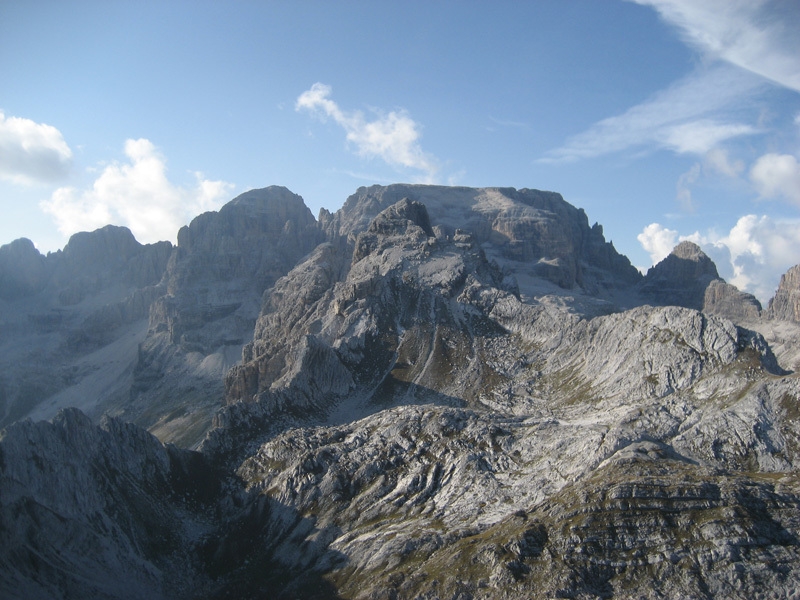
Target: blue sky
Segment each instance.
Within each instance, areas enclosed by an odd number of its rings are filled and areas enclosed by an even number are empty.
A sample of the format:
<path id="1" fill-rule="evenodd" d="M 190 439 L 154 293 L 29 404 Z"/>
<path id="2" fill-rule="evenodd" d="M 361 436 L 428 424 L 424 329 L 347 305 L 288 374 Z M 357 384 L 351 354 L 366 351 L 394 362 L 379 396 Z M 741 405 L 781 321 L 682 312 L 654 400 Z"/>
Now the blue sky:
<path id="1" fill-rule="evenodd" d="M 315 215 L 322 206 L 334 212 L 361 185 L 416 182 L 474 186 L 516 186 L 557 191 L 604 226 L 605 234 L 636 266 L 648 268 L 682 239 L 696 240 L 714 259 L 723 277 L 767 301 L 787 268 L 800 260 L 800 0 L 546 0 L 526 2 L 319 2 L 303 1 L 163 2 L 0 0 L 0 244 L 28 236 L 43 252 L 62 248 L 71 233 L 111 223 L 128 226 L 142 243 L 175 238 L 179 226 L 250 188 L 282 184 L 303 197 Z"/>

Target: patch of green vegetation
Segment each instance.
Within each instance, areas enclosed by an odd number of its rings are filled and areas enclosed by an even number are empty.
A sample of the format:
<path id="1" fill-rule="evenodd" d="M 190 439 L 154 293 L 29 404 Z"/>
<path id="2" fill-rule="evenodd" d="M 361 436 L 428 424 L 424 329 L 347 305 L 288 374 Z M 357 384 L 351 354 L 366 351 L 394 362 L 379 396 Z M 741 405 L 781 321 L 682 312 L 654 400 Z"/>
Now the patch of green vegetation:
<path id="1" fill-rule="evenodd" d="M 592 384 L 578 374 L 578 370 L 576 366 L 571 366 L 564 369 L 543 376 L 540 385 L 544 386 L 545 390 L 551 394 L 565 406 L 572 406 L 594 402 L 595 398 L 592 389 Z"/>

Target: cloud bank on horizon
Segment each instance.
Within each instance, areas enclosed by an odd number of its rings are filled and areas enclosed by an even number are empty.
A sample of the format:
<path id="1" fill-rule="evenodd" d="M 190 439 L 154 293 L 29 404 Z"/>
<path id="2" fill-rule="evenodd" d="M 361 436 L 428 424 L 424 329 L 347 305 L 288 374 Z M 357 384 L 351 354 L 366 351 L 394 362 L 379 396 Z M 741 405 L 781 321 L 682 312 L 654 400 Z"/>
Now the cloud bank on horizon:
<path id="1" fill-rule="evenodd" d="M 235 188 L 230 182 L 206 180 L 201 173 L 194 173 L 196 184 L 191 190 L 170 183 L 166 173 L 166 161 L 148 139 L 130 139 L 125 142 L 124 151 L 129 163 L 115 162 L 106 166 L 89 189 L 79 190 L 73 187 L 59 187 L 48 200 L 41 202 L 41 209 L 52 217 L 65 237 L 77 232 L 96 229 L 110 223 L 124 225 L 130 229 L 138 241 L 148 243 L 164 240 L 176 241 L 178 229 L 200 213 L 220 208 Z"/>

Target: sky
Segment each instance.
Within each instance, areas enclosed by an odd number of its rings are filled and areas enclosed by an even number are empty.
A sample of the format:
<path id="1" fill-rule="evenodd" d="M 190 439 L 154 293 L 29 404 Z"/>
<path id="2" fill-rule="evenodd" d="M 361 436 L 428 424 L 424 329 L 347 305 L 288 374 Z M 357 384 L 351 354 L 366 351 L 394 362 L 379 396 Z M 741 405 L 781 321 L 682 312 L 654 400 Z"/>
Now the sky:
<path id="1" fill-rule="evenodd" d="M 685 238 L 696 242 L 713 258 L 722 277 L 767 303 L 784 272 L 800 260 L 800 0 L 702 0 L 360 1 L 0 0 L 0 245 L 27 236 L 43 253 L 63 248 L 71 234 L 111 224 L 128 226 L 141 243 L 176 239 L 177 230 L 203 211 L 214 210 L 246 190 L 280 184 L 301 195 L 315 216 L 322 207 L 335 212 L 359 186 L 400 182 L 554 190 L 604 227 L 605 236 L 640 269 L 647 269 Z"/>

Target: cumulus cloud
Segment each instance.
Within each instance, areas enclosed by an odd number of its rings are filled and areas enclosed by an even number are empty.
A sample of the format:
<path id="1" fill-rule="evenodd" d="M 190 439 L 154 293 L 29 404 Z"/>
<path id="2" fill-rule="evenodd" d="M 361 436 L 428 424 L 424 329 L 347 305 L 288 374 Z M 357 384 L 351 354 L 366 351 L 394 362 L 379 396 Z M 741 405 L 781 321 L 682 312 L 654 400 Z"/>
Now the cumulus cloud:
<path id="1" fill-rule="evenodd" d="M 161 240 L 175 240 L 179 228 L 199 213 L 218 208 L 232 192 L 234 185 L 221 181 L 206 180 L 201 173 L 195 173 L 196 185 L 190 190 L 170 183 L 166 175 L 166 161 L 148 139 L 128 139 L 125 144 L 125 154 L 130 161 L 125 163 L 113 163 L 105 167 L 90 189 L 80 190 L 70 187 L 58 188 L 50 198 L 41 204 L 41 208 L 55 219 L 58 229 L 65 235 L 95 229 L 110 223 L 128 226 L 140 242 L 149 243 Z"/>
<path id="2" fill-rule="evenodd" d="M 361 111 L 344 111 L 329 97 L 332 91 L 330 86 L 316 82 L 310 89 L 302 93 L 298 98 L 295 107 L 297 111 L 306 110 L 323 118 L 331 118 L 346 131 L 346 140 L 353 145 L 359 155 L 369 158 L 376 157 L 380 158 L 393 167 L 409 168 L 422 171 L 424 181 L 432 181 L 437 170 L 434 159 L 424 152 L 419 143 L 420 133 L 418 124 L 404 110 L 392 111 L 387 114 L 377 114 L 374 120 L 368 120 Z"/>
<path id="3" fill-rule="evenodd" d="M 653 223 L 644 228 L 638 239 L 655 264 L 664 258 L 679 241 L 688 240 L 697 243 L 715 262 L 721 276 L 740 289 L 756 296 L 765 305 L 774 294 L 782 274 L 800 261 L 800 220 L 778 220 L 767 216 L 747 215 L 740 218 L 735 225 L 727 234 L 721 235 L 713 231 L 693 233 L 689 235 L 679 235 L 677 231 L 668 229 L 657 223 Z"/>
<path id="4" fill-rule="evenodd" d="M 35 183 L 53 183 L 65 179 L 72 163 L 72 152 L 59 130 L 52 126 L 35 122 L 28 119 L 17 117 L 6 117 L 3 111 L 0 111 L 0 179 L 27 185 Z"/>
<path id="5" fill-rule="evenodd" d="M 800 207 L 800 163 L 793 155 L 771 153 L 762 156 L 756 161 L 750 171 L 750 178 L 761 198 L 765 199 L 778 198 L 783 198 Z"/>
<path id="6" fill-rule="evenodd" d="M 650 256 L 653 266 L 669 255 L 673 248 L 677 245 L 678 235 L 677 231 L 668 229 L 657 223 L 651 223 L 645 227 L 643 231 L 637 236 L 637 239 L 645 250 Z"/>
<path id="7" fill-rule="evenodd" d="M 800 38 L 797 34 L 800 29 L 800 15 L 796 3 L 776 0 L 686 0 L 633 0 L 640 4 L 653 7 L 665 21 L 678 28 L 686 42 L 708 55 L 749 71 L 787 88 L 800 91 Z"/>
<path id="8" fill-rule="evenodd" d="M 754 126 L 736 121 L 733 110 L 740 105 L 743 99 L 757 93 L 763 85 L 759 79 L 727 66 L 722 65 L 709 68 L 702 67 L 644 102 L 631 108 L 622 114 L 601 120 L 584 132 L 572 137 L 561 147 L 551 151 L 541 162 L 550 163 L 568 162 L 646 146 L 667 149 L 679 153 L 705 154 L 725 140 L 758 132 Z"/>

